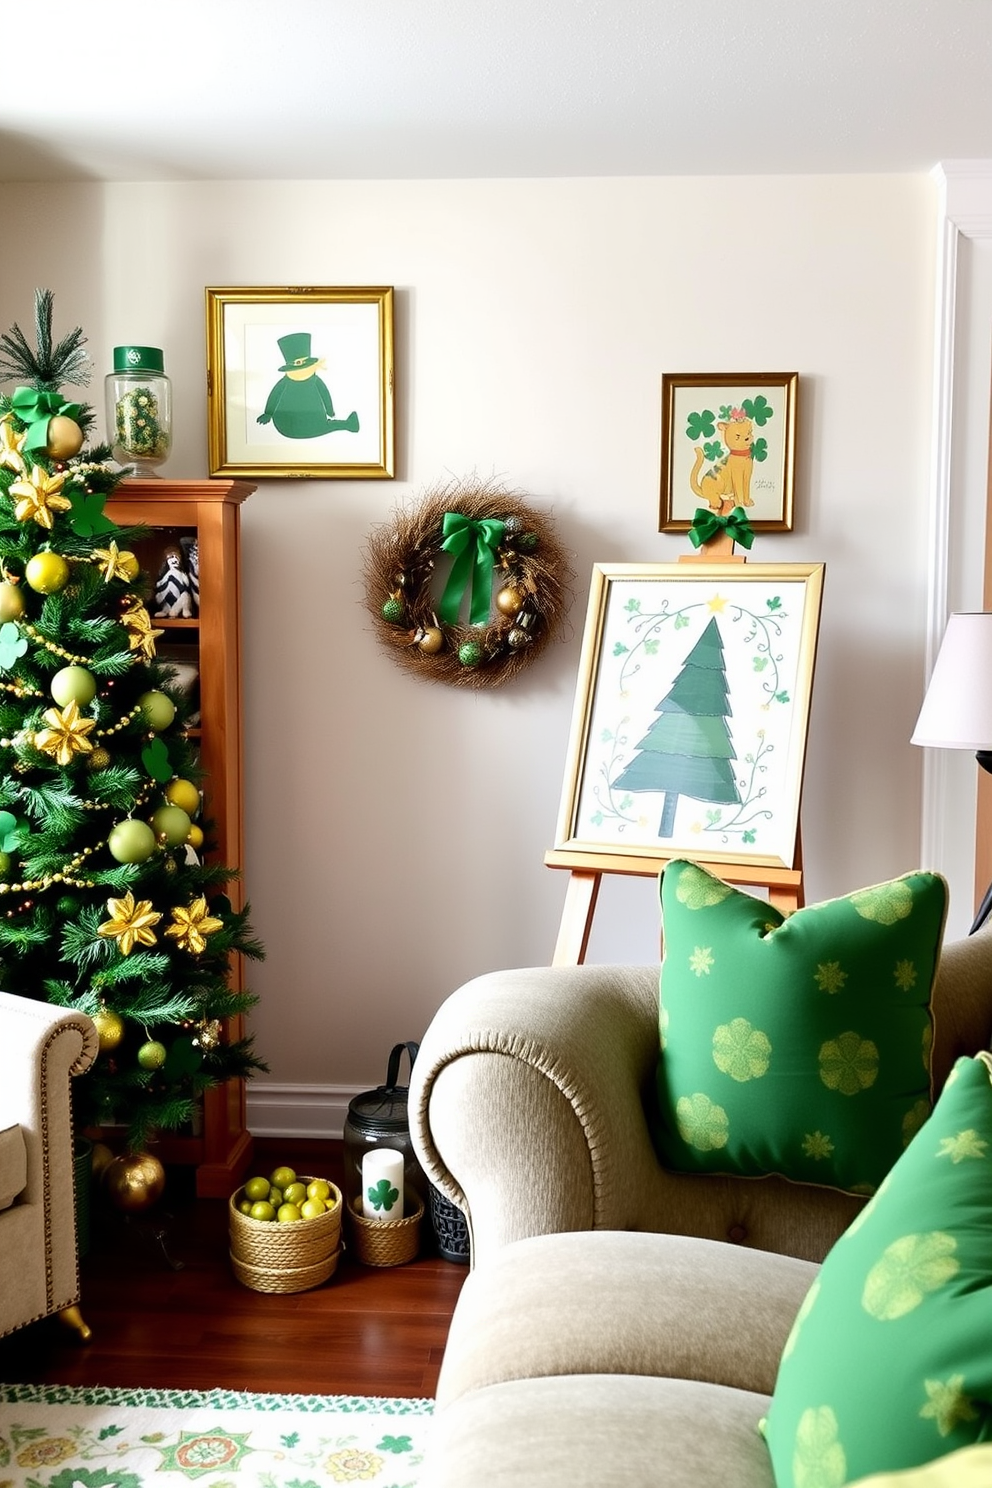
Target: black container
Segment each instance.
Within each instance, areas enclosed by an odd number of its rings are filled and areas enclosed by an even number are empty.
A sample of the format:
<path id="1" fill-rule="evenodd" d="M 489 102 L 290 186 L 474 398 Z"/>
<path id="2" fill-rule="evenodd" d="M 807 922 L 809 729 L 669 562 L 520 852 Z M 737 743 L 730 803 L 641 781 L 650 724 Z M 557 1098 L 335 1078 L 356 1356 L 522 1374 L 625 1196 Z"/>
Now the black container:
<path id="1" fill-rule="evenodd" d="M 419 1047 L 414 1041 L 396 1044 L 390 1053 L 385 1084 L 354 1097 L 350 1103 L 343 1131 L 344 1145 L 344 1192 L 346 1212 L 362 1191 L 362 1160 L 365 1153 L 374 1148 L 389 1148 L 403 1153 L 405 1188 L 416 1192 L 427 1212 L 429 1184 L 413 1150 L 408 1121 L 408 1085 L 398 1084 L 400 1065 L 404 1050 L 408 1053 L 411 1072 Z"/>

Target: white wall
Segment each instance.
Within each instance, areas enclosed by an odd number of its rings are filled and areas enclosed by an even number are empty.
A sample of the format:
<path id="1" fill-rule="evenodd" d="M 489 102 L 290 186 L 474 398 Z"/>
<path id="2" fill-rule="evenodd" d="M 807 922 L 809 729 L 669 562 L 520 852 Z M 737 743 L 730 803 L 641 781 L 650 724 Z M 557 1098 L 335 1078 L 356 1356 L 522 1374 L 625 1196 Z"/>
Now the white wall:
<path id="1" fill-rule="evenodd" d="M 919 866 L 921 752 L 908 743 L 921 698 L 924 666 L 936 192 L 930 177 L 838 177 L 362 183 L 215 183 L 11 188 L 8 219 L 27 228 L 6 233 L 0 324 L 30 323 L 34 285 L 56 290 L 56 329 L 82 323 L 102 374 L 118 341 L 163 345 L 176 393 L 176 448 L 164 474 L 190 478 L 206 471 L 203 298 L 204 285 L 394 284 L 397 298 L 398 478 L 392 482 L 263 482 L 244 507 L 248 892 L 269 959 L 251 974 L 261 1002 L 251 1021 L 272 1073 L 253 1084 L 254 1100 L 344 1092 L 380 1082 L 392 1043 L 420 1035 L 438 1003 L 463 979 L 494 967 L 549 961 L 565 889 L 564 875 L 542 866 L 553 836 L 590 568 L 597 561 L 675 561 L 687 540 L 657 533 L 661 372 L 798 369 L 801 379 L 796 530 L 756 539 L 753 561 L 826 561 L 826 580 L 803 814 L 807 899 L 825 898 Z M 369 529 L 442 478 L 495 474 L 555 515 L 578 574 L 569 636 L 506 689 L 479 693 L 417 683 L 376 647 L 362 604 L 361 553 Z M 596 919 L 591 959 L 653 960 L 658 945 L 654 885 L 633 879 L 606 884 Z M 966 928 L 972 903 L 953 906 Z"/>

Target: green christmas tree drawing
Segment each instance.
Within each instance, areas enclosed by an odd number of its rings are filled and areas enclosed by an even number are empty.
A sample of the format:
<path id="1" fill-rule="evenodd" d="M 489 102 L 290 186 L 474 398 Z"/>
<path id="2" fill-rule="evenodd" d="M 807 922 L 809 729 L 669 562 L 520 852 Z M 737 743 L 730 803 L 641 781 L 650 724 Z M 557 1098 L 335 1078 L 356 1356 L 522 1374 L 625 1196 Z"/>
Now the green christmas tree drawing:
<path id="1" fill-rule="evenodd" d="M 262 956 L 245 910 L 235 910 L 224 890 L 234 871 L 198 855 L 192 841 L 211 846 L 209 818 L 201 825 L 200 773 L 194 741 L 185 726 L 190 704 L 156 654 L 157 635 L 145 605 L 150 584 L 131 548 L 142 531 L 117 525 L 103 511 L 106 499 L 128 472 L 113 465 L 107 445 L 83 448 L 94 414 L 86 404 L 66 402 L 58 387 L 89 378 L 79 328 L 52 345 L 52 294 L 37 292 L 35 349 L 16 325 L 0 336 L 0 380 L 21 383 L 0 397 L 0 987 L 11 993 L 81 1010 L 94 1018 L 100 1037 L 100 1056 L 74 1089 L 74 1112 L 81 1127 L 119 1128 L 125 1145 L 136 1151 L 160 1130 L 181 1128 L 192 1120 L 202 1091 L 262 1067 L 248 1039 L 227 1039 L 224 1022 L 254 1005 L 255 997 L 230 987 L 230 956 Z"/>
<path id="2" fill-rule="evenodd" d="M 635 747 L 639 751 L 613 783 L 613 789 L 625 788 L 631 791 L 663 792 L 665 796 L 658 836 L 663 839 L 673 836 L 676 811 L 680 794 L 701 801 L 738 804 L 741 799 L 730 762 L 735 758 L 727 721 L 732 715 L 720 633 L 714 616 L 688 655 L 672 686 L 655 711 L 658 716 Z"/>

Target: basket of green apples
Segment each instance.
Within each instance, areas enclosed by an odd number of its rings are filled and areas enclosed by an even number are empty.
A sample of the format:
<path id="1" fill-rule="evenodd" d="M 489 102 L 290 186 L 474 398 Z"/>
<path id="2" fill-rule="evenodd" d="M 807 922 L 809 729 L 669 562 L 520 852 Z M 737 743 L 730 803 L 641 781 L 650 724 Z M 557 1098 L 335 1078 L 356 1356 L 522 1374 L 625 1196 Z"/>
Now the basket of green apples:
<path id="1" fill-rule="evenodd" d="M 229 1203 L 230 1258 L 236 1279 L 253 1290 L 274 1293 L 288 1293 L 307 1290 L 328 1281 L 336 1269 L 341 1247 L 342 1194 L 335 1184 L 324 1178 L 299 1175 L 290 1167 L 278 1167 L 267 1177 L 253 1176 L 231 1196 Z"/>

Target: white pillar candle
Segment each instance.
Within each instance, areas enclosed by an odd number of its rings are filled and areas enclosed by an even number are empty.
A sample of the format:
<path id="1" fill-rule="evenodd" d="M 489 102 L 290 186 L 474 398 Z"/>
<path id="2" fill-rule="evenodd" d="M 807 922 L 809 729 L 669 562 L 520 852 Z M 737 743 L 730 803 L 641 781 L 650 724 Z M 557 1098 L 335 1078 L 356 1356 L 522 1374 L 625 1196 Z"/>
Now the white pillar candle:
<path id="1" fill-rule="evenodd" d="M 403 1218 L 404 1179 L 404 1156 L 402 1152 L 387 1148 L 374 1148 L 365 1153 L 362 1159 L 362 1192 L 364 1217 L 372 1219 L 394 1220 Z"/>

